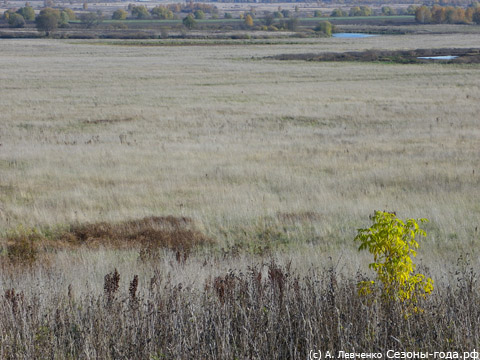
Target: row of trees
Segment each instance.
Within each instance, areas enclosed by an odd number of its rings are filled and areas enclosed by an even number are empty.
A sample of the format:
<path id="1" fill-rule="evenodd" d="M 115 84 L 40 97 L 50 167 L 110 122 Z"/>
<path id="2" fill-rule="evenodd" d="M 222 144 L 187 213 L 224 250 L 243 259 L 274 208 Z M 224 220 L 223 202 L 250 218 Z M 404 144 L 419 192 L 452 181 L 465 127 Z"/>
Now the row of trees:
<path id="1" fill-rule="evenodd" d="M 425 24 L 433 23 L 440 24 L 448 23 L 449 24 L 466 24 L 474 22 L 475 23 L 480 24 L 480 6 L 471 6 L 465 9 L 465 8 L 435 5 L 431 7 L 423 6 L 417 8 L 415 14 L 415 18 L 418 23 Z"/>
<path id="2" fill-rule="evenodd" d="M 112 16 L 112 20 L 126 20 L 130 12 L 132 18 L 137 19 L 154 19 L 167 20 L 175 18 L 175 13 L 191 13 L 195 19 L 204 19 L 207 13 L 215 17 L 218 13 L 218 8 L 212 5 L 200 3 L 190 3 L 184 4 L 176 4 L 160 5 L 148 10 L 146 6 L 130 4 L 128 6 L 128 12 L 123 9 L 117 9 Z M 33 21 L 36 19 L 34 10 L 27 2 L 25 6 L 17 10 L 11 9 L 7 10 L 4 14 L 4 19 L 7 20 L 12 27 L 23 27 L 26 21 Z M 55 16 L 59 17 L 61 20 L 58 26 L 67 26 L 69 20 L 76 20 L 75 14 L 70 8 L 60 9 L 51 9 L 55 11 Z M 98 21 L 102 18 L 101 14 L 91 12 L 83 15 L 81 19 L 87 25 Z M 86 5 L 83 10 L 86 10 Z"/>
<path id="3" fill-rule="evenodd" d="M 164 6 L 157 6 L 153 8 L 149 11 L 145 6 L 141 5 L 129 6 L 129 10 L 132 18 L 137 19 L 147 19 L 152 18 L 164 20 L 173 19 L 174 17 L 173 12 Z M 113 14 L 112 19 L 117 20 L 123 20 L 127 18 L 128 14 L 125 10 L 121 9 L 117 9 Z"/>
<path id="4" fill-rule="evenodd" d="M 192 13 L 195 19 L 204 19 L 207 13 L 214 15 L 218 14 L 218 10 L 215 6 L 198 3 L 190 3 L 188 4 L 172 4 L 155 6 L 155 7 L 149 10 L 146 6 L 140 5 L 129 4 L 128 9 L 132 18 L 137 19 L 151 19 L 149 18 L 164 20 L 175 19 L 175 13 Z M 112 19 L 117 20 L 125 20 L 128 16 L 128 12 L 122 9 L 118 9 L 112 14 Z"/>
<path id="5" fill-rule="evenodd" d="M 36 21 L 37 26 L 43 27 L 44 25 L 49 28 L 52 26 L 48 23 L 55 23 L 55 28 L 68 26 L 68 21 L 76 19 L 76 16 L 72 9 L 66 8 L 61 10 L 48 8 L 44 9 L 36 16 L 33 8 L 27 2 L 26 5 L 16 10 L 10 9 L 4 12 L 3 17 L 8 23 L 10 27 L 20 28 L 25 26 L 26 21 Z"/>
<path id="6" fill-rule="evenodd" d="M 274 25 L 275 17 L 271 13 L 267 13 L 262 20 L 263 25 L 258 27 L 263 30 L 281 30 L 296 31 L 298 26 L 298 17 L 291 17 L 285 20 L 281 19 L 279 22 Z M 334 27 L 330 22 L 326 21 L 321 21 L 314 29 L 315 32 L 326 36 L 331 36 L 334 29 Z M 246 13 L 242 18 L 243 19 L 245 28 L 254 28 L 254 14 L 250 13 Z M 183 19 L 183 25 L 189 29 L 196 27 L 196 22 L 195 18 L 192 13 Z"/>
<path id="7" fill-rule="evenodd" d="M 335 9 L 330 13 L 330 17 L 346 17 L 369 16 L 380 14 L 385 16 L 401 14 L 404 15 L 415 15 L 417 23 L 453 23 L 451 24 L 478 22 L 478 15 L 480 7 L 474 5 L 465 9 L 459 7 L 443 6 L 435 5 L 431 7 L 410 5 L 407 9 L 399 10 L 393 8 L 389 6 L 383 6 L 380 13 L 377 11 L 375 14 L 370 6 L 356 6 L 347 11 L 339 8 Z M 205 18 L 205 12 L 200 8 L 205 8 L 205 4 L 195 4 L 195 6 L 189 6 L 177 4 L 163 6 L 156 6 L 149 11 L 145 6 L 129 6 L 132 18 L 141 19 L 153 18 L 165 20 L 174 19 L 174 14 L 170 7 L 181 8 L 183 12 L 187 9 L 197 8 L 189 13 L 189 23 L 191 18 L 197 20 Z M 292 14 L 291 10 L 283 10 L 279 10 L 271 13 L 265 12 L 264 17 L 267 26 L 271 25 L 275 19 L 291 18 Z M 112 18 L 116 20 L 123 20 L 127 18 L 128 14 L 125 10 L 119 9 L 114 12 Z M 251 20 L 246 20 L 247 15 L 253 19 L 256 17 L 255 11 L 251 11 L 240 15 L 247 25 Z M 323 17 L 321 11 L 314 12 L 314 17 Z M 231 13 L 225 13 L 224 17 L 228 19 L 232 18 Z M 210 6 L 206 4 L 206 9 Z"/>
<path id="8" fill-rule="evenodd" d="M 348 12 L 339 8 L 333 10 L 330 16 L 333 17 L 364 16 L 370 16 L 374 13 L 373 12 L 371 8 L 367 6 L 356 6 L 351 8 Z"/>
<path id="9" fill-rule="evenodd" d="M 187 28 L 189 29 L 193 29 L 197 24 L 196 20 L 198 19 L 202 19 L 204 17 L 198 17 L 195 11 L 193 14 L 190 14 L 185 17 L 182 21 L 183 25 Z M 249 14 L 247 14 L 247 15 L 243 17 L 244 23 L 247 28 L 250 28 L 254 26 L 254 22 L 253 17 Z"/>
<path id="10" fill-rule="evenodd" d="M 367 4 L 373 6 L 378 7 L 386 5 L 395 5 L 404 4 L 402 5 L 414 4 L 420 6 L 427 2 L 424 0 L 323 0 L 323 2 L 327 4 L 350 5 L 363 5 Z M 438 4 L 444 6 L 448 5 L 453 6 L 467 6 L 471 4 L 473 0 L 428 0 L 428 4 Z M 254 2 L 265 3 L 282 3 L 284 2 L 291 3 L 310 2 L 306 0 L 257 0 Z M 232 3 L 250 3 L 255 1 L 249 0 L 211 0 L 215 2 Z"/>
<path id="11" fill-rule="evenodd" d="M 156 6 L 149 11 L 146 6 L 130 4 L 128 6 L 128 10 L 131 14 L 132 18 L 139 19 L 145 19 L 152 18 L 165 20 L 174 19 L 174 13 L 192 13 L 196 19 L 203 19 L 206 14 L 218 15 L 218 7 L 201 3 L 192 3 L 182 4 L 176 3 L 178 4 L 169 4 Z M 127 18 L 128 14 L 124 9 L 118 9 L 114 14 L 112 18 L 116 20 L 122 20 Z"/>
<path id="12" fill-rule="evenodd" d="M 333 10 L 330 14 L 331 17 L 344 17 L 363 16 L 382 15 L 386 16 L 399 15 L 414 15 L 418 6 L 412 5 L 405 9 L 397 9 L 390 6 L 382 6 L 380 11 L 374 11 L 368 6 L 364 5 L 362 6 L 357 6 L 353 7 L 348 11 L 338 8 Z M 322 16 L 316 12 L 314 13 L 316 17 Z"/>
<path id="13" fill-rule="evenodd" d="M 8 21 L 10 27 L 24 27 L 27 20 L 28 21 L 35 21 L 38 32 L 39 31 L 45 32 L 47 36 L 53 31 L 60 27 L 61 28 L 69 26 L 69 21 L 76 20 L 77 18 L 74 12 L 68 8 L 60 10 L 59 9 L 47 8 L 42 9 L 36 17 L 34 10 L 27 4 L 26 6 L 15 11 L 11 9 L 6 11 L 4 14 L 4 18 Z M 87 13 L 81 14 L 80 19 L 82 25 L 87 28 L 97 25 L 104 19 L 101 13 L 91 12 Z"/>

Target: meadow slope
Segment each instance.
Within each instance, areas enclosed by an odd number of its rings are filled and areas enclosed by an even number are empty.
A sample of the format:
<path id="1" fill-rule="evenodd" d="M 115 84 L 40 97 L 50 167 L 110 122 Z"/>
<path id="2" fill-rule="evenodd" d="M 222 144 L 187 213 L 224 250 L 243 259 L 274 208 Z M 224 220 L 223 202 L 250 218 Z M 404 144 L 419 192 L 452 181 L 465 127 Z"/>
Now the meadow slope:
<path id="1" fill-rule="evenodd" d="M 458 34 L 386 36 L 357 40 L 341 39 L 287 39 L 221 42 L 194 40 L 180 46 L 153 41 L 148 47 L 136 42 L 41 40 L 0 40 L 0 305 L 0 359 L 40 358 L 79 359 L 241 358 L 304 359 L 310 350 L 375 351 L 395 350 L 470 351 L 478 344 L 478 256 L 480 205 L 480 67 L 476 65 L 280 61 L 264 58 L 279 54 L 354 51 L 373 49 L 468 48 L 475 46 L 477 35 Z M 420 303 L 424 310 L 408 316 L 395 304 L 383 301 L 377 292 L 368 298 L 357 296 L 357 282 L 373 276 L 367 269 L 368 259 L 352 241 L 359 227 L 366 227 L 374 210 L 396 211 L 399 217 L 428 217 L 427 238 L 420 240 L 419 270 L 435 279 L 435 295 Z"/>
<path id="2" fill-rule="evenodd" d="M 50 225 L 103 220 L 115 221 L 152 215 L 181 215 L 194 217 L 203 230 L 222 241 L 232 242 L 239 233 L 253 231 L 257 222 L 269 218 L 275 227 L 285 214 L 302 219 L 307 212 L 308 227 L 301 224 L 286 235 L 292 238 L 304 236 L 328 247 L 344 243 L 375 209 L 395 210 L 403 216 L 430 218 L 431 241 L 450 248 L 478 240 L 480 157 L 478 66 L 282 62 L 258 58 L 277 54 L 370 49 L 375 48 L 396 49 L 473 46 L 475 35 L 388 36 L 359 40 L 333 39 L 278 40 L 277 45 L 179 46 L 106 46 L 96 43 L 41 40 L 5 40 L 1 41 L 0 140 L 0 228 L 5 230 L 19 225 Z"/>

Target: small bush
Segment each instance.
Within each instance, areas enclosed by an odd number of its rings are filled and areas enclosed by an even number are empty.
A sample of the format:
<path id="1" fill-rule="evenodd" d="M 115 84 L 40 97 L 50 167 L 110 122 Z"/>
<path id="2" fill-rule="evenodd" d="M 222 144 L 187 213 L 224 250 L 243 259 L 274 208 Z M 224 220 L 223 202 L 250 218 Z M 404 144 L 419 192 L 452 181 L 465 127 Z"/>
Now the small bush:
<path id="1" fill-rule="evenodd" d="M 328 21 L 323 21 L 318 23 L 314 30 L 318 33 L 319 33 L 323 34 L 327 36 L 332 36 L 333 27 L 331 23 Z"/>
<path id="2" fill-rule="evenodd" d="M 182 20 L 183 25 L 187 28 L 191 30 L 192 29 L 196 26 L 197 22 L 195 20 L 194 16 L 191 13 Z"/>
<path id="3" fill-rule="evenodd" d="M 244 22 L 247 27 L 253 27 L 254 24 L 252 16 L 248 14 L 244 19 Z"/>
<path id="4" fill-rule="evenodd" d="M 45 238 L 34 228 L 26 228 L 22 226 L 18 226 L 17 228 L 9 232 L 6 237 L 7 244 L 6 248 L 8 260 L 15 264 L 30 265 L 34 263 L 38 256 L 38 248 L 40 241 Z"/>
<path id="5" fill-rule="evenodd" d="M 82 24 L 84 28 L 89 29 L 98 25 L 103 21 L 103 17 L 101 14 L 92 12 L 88 12 L 81 15 L 80 18 L 81 24 Z"/>
<path id="6" fill-rule="evenodd" d="M 34 9 L 30 6 L 26 6 L 17 10 L 17 13 L 21 15 L 26 21 L 34 21 L 35 19 L 35 14 Z"/>
<path id="7" fill-rule="evenodd" d="M 147 19 L 150 15 L 147 8 L 145 6 L 141 5 L 137 6 L 133 6 L 131 9 L 131 13 L 133 18 L 140 19 Z"/>
<path id="8" fill-rule="evenodd" d="M 128 25 L 122 22 L 118 23 L 115 23 L 111 24 L 106 28 L 109 30 L 126 30 L 128 29 Z"/>
<path id="9" fill-rule="evenodd" d="M 194 14 L 195 19 L 200 20 L 205 18 L 205 13 L 201 10 L 196 10 L 195 9 Z"/>
<path id="10" fill-rule="evenodd" d="M 69 8 L 65 8 L 61 11 L 67 14 L 65 15 L 67 15 L 69 20 L 76 20 L 76 17 L 77 19 L 75 12 L 71 9 Z"/>
<path id="11" fill-rule="evenodd" d="M 157 6 L 150 10 L 153 17 L 164 20 L 171 19 L 175 18 L 173 12 L 164 6 Z"/>
<path id="12" fill-rule="evenodd" d="M 118 9 L 114 11 L 112 15 L 112 20 L 125 20 L 127 18 L 128 14 L 125 10 L 122 9 Z"/>
<path id="13" fill-rule="evenodd" d="M 344 17 L 349 15 L 344 11 L 340 9 L 334 9 L 330 15 L 330 17 Z"/>
<path id="14" fill-rule="evenodd" d="M 9 15 L 8 21 L 9 27 L 14 28 L 21 28 L 25 26 L 25 21 L 23 16 L 17 13 L 13 13 Z"/>

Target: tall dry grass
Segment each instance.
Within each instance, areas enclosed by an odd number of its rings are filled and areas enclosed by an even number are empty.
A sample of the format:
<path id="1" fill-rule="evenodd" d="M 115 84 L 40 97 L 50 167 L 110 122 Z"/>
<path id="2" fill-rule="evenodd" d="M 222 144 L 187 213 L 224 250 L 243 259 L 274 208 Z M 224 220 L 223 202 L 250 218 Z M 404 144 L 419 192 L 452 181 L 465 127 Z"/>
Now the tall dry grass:
<path id="1" fill-rule="evenodd" d="M 479 275 L 465 263 L 455 267 L 431 297 L 421 303 L 423 311 L 406 317 L 398 304 L 386 304 L 376 295 L 366 299 L 358 295 L 356 283 L 365 277 L 362 273 L 345 276 L 335 266 L 313 267 L 300 271 L 290 264 L 269 258 L 240 270 L 225 270 L 194 284 L 176 281 L 175 274 L 185 266 L 193 266 L 201 272 L 215 260 L 209 257 L 201 264 L 198 258 L 188 265 L 176 263 L 170 273 L 160 266 L 153 266 L 151 277 L 145 273 L 125 275 L 121 270 L 113 269 L 105 274 L 101 282 L 104 287 L 98 292 L 77 292 L 72 285 L 56 287 L 55 293 L 48 293 L 49 288 L 58 280 L 53 272 L 41 267 L 43 283 L 34 289 L 5 288 L 0 296 L 0 332 L 2 336 L 0 355 L 2 359 L 36 358 L 79 359 L 97 358 L 108 359 L 187 359 L 192 357 L 214 359 L 246 358 L 251 359 L 305 359 L 311 350 L 331 351 L 336 356 L 339 351 L 369 352 L 404 351 L 471 351 L 478 343 L 479 292 L 476 283 Z M 15 276 L 3 267 L 2 277 Z"/>

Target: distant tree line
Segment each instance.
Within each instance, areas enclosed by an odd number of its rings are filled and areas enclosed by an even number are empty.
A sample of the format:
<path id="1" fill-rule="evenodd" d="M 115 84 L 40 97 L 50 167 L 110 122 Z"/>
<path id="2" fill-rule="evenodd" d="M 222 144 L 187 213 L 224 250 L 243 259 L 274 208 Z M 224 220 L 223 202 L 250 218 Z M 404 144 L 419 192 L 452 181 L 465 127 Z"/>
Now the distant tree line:
<path id="1" fill-rule="evenodd" d="M 204 19 L 208 13 L 212 17 L 218 16 L 218 8 L 212 5 L 200 3 L 191 3 L 183 4 L 178 3 L 174 4 L 159 5 L 149 10 L 146 6 L 142 5 L 129 4 L 127 10 L 119 9 L 114 12 L 111 19 L 118 20 L 124 20 L 128 18 L 128 11 L 130 13 L 130 17 L 134 19 L 153 19 L 168 20 L 177 18 L 174 14 L 184 13 L 191 14 L 196 19 Z"/>
<path id="2" fill-rule="evenodd" d="M 140 19 L 154 19 L 167 20 L 179 18 L 174 14 L 179 14 L 184 13 L 191 14 L 194 19 L 204 19 L 208 13 L 211 18 L 218 18 L 218 8 L 213 5 L 189 2 L 185 4 L 178 3 L 174 4 L 159 5 L 149 9 L 145 6 L 141 5 L 129 4 L 127 9 L 118 9 L 113 12 L 112 17 L 113 20 Z M 36 17 L 35 12 L 28 2 L 24 7 L 17 9 L 9 9 L 3 13 L 3 19 L 7 21 L 10 27 L 24 27 L 27 21 L 36 21 L 40 30 L 49 33 L 59 27 L 68 27 L 69 21 L 78 19 L 72 9 L 67 8 L 61 9 L 54 9 L 50 6 L 45 6 Z M 88 12 L 82 14 L 79 19 L 86 29 L 99 24 L 103 19 L 101 12 Z M 84 3 L 84 10 L 88 9 L 87 3 Z M 50 29 L 46 31 L 45 28 Z"/>
<path id="3" fill-rule="evenodd" d="M 473 22 L 480 25 L 480 7 L 478 4 L 474 4 L 466 8 L 447 6 L 443 6 L 435 5 L 431 7 L 423 6 L 418 7 L 415 12 L 415 16 L 416 22 L 423 24 L 428 24 L 432 23 L 437 24 L 468 24 Z"/>
<path id="4" fill-rule="evenodd" d="M 334 9 L 330 15 L 331 17 L 335 17 L 362 16 L 370 16 L 374 13 L 373 12 L 371 8 L 367 6 L 356 6 L 351 8 L 348 12 L 344 10 L 337 8 L 339 9 Z"/>
<path id="5" fill-rule="evenodd" d="M 473 1 L 469 0 L 380 0 L 323 0 L 323 2 L 327 4 L 350 5 L 363 5 L 367 4 L 372 6 L 379 7 L 387 5 L 403 4 L 401 5 L 409 4 L 422 5 L 426 3 L 429 5 L 439 4 L 445 6 L 445 5 L 458 6 L 468 6 Z M 258 3 L 256 2 L 265 3 L 310 3 L 310 0 L 212 0 L 212 2 L 229 3 Z"/>
<path id="6" fill-rule="evenodd" d="M 338 8 L 333 10 L 330 14 L 331 17 L 351 17 L 364 16 L 381 15 L 385 16 L 400 15 L 414 15 L 415 13 L 416 7 L 412 5 L 405 9 L 396 9 L 389 6 L 383 6 L 380 11 L 373 11 L 371 7 L 365 5 L 352 7 L 348 11 L 343 9 Z"/>
<path id="7" fill-rule="evenodd" d="M 382 6 L 380 10 L 373 10 L 371 7 L 364 5 L 352 7 L 348 10 L 343 9 L 339 8 L 334 9 L 328 16 L 328 14 L 325 16 L 336 17 L 346 17 L 369 16 L 376 16 L 380 15 L 382 16 L 405 15 L 414 15 L 417 8 L 415 5 L 411 5 L 407 8 L 398 9 L 390 6 Z M 319 12 L 315 12 L 314 15 L 316 17 L 320 17 Z"/>
<path id="8" fill-rule="evenodd" d="M 37 16 L 32 8 L 28 3 L 24 7 L 17 9 L 10 9 L 4 12 L 3 17 L 8 23 L 10 27 L 24 27 L 27 21 L 35 22 L 36 27 L 39 32 L 44 32 L 46 37 L 48 36 L 53 32 L 59 28 L 66 28 L 70 26 L 69 22 L 78 19 L 75 13 L 71 8 L 57 9 L 48 7 L 41 10 Z M 87 29 L 97 25 L 103 21 L 103 17 L 100 11 L 95 12 L 87 12 L 80 15 L 79 19 L 81 24 Z"/>

